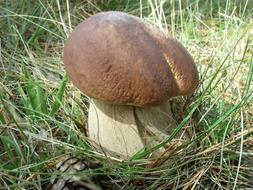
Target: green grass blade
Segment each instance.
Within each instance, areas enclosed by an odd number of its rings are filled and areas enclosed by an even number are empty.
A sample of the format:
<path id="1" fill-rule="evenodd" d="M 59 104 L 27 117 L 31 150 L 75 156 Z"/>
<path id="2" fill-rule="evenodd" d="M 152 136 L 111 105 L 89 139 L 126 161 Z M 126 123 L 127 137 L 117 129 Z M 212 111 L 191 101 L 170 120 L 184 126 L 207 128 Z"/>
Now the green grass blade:
<path id="1" fill-rule="evenodd" d="M 60 86 L 56 95 L 55 100 L 52 106 L 52 108 L 49 115 L 53 117 L 54 117 L 56 113 L 60 107 L 60 106 L 62 103 L 63 96 L 64 92 L 68 79 L 67 75 L 65 74 L 61 82 Z"/>
<path id="2" fill-rule="evenodd" d="M 28 94 L 32 107 L 35 111 L 40 112 L 44 114 L 47 114 L 47 98 L 46 94 L 42 88 L 40 87 L 40 83 L 37 81 L 35 81 L 33 80 L 31 75 L 27 68 L 24 66 L 23 68 L 25 84 L 26 90 Z"/>

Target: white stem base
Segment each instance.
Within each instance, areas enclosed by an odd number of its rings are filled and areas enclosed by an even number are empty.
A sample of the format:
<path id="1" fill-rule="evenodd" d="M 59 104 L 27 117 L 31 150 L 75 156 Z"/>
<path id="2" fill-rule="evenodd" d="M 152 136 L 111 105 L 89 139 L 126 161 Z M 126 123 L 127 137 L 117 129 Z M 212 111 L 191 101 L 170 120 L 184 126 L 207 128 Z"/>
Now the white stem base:
<path id="1" fill-rule="evenodd" d="M 131 157 L 143 148 L 146 147 L 151 147 L 161 142 L 164 138 L 168 137 L 169 133 L 176 127 L 176 123 L 172 116 L 169 102 L 162 105 L 162 106 L 142 108 L 139 107 L 129 106 L 108 104 L 97 100 L 93 100 L 90 105 L 89 109 L 88 124 L 88 131 L 90 139 L 94 141 L 103 148 L 105 152 L 113 152 L 118 154 L 123 157 Z"/>

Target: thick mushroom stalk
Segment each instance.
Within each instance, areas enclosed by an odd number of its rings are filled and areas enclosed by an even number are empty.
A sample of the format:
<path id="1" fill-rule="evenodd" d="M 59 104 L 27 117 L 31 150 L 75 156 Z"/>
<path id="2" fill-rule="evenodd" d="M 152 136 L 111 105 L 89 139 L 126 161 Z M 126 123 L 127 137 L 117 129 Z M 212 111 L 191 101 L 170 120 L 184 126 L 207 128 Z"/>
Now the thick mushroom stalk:
<path id="1" fill-rule="evenodd" d="M 82 92 L 93 99 L 90 106 L 88 124 L 89 136 L 104 149 L 128 157 L 133 155 L 144 147 L 149 147 L 155 145 L 163 140 L 176 126 L 172 116 L 168 102 L 169 99 L 175 96 L 191 94 L 196 88 L 198 84 L 198 73 L 194 61 L 187 51 L 180 43 L 164 34 L 157 29 L 148 24 L 143 22 L 138 18 L 122 12 L 103 12 L 90 17 L 83 22 L 72 32 L 65 45 L 64 52 L 64 64 L 71 80 Z"/>
<path id="2" fill-rule="evenodd" d="M 169 102 L 163 104 L 159 106 L 146 107 L 146 108 L 132 106 L 122 105 L 109 104 L 102 101 L 92 100 L 90 104 L 88 120 L 88 126 L 89 134 L 90 138 L 96 142 L 103 148 L 105 152 L 115 152 L 121 156 L 126 157 L 132 156 L 145 147 L 150 148 L 164 140 L 177 125 L 172 115 Z"/>

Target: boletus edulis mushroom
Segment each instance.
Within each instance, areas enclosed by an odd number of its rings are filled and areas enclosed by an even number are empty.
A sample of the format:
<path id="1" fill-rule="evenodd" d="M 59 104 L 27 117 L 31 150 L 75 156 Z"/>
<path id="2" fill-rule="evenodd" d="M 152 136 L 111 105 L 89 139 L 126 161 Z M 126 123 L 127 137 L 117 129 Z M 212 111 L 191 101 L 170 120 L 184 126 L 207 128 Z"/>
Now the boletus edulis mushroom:
<path id="1" fill-rule="evenodd" d="M 185 48 L 176 40 L 166 35 L 151 25 L 134 16 L 125 13 L 109 11 L 111 12 L 102 12 L 90 17 L 78 25 L 70 35 L 65 45 L 64 52 L 64 61 L 68 75 L 73 84 L 85 94 L 91 98 L 88 117 L 88 131 L 90 139 L 94 141 L 108 153 L 116 153 L 124 158 L 132 156 L 144 147 L 151 147 L 159 143 L 166 138 L 169 134 L 177 125 L 173 118 L 168 100 L 173 97 L 177 96 L 188 95 L 194 92 L 198 84 L 198 71 L 192 58 Z"/>

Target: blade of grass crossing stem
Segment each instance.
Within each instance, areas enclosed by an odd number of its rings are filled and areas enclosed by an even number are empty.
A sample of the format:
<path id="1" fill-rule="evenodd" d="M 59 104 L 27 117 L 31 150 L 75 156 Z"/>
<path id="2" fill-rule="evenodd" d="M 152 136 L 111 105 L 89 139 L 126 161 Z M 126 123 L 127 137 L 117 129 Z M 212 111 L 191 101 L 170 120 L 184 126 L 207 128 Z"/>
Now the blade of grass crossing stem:
<path id="1" fill-rule="evenodd" d="M 131 157 L 131 160 L 138 160 L 142 158 L 143 156 L 141 155 L 146 155 L 146 151 L 149 151 L 145 148 L 143 148 L 140 150 Z"/>
<path id="2" fill-rule="evenodd" d="M 58 91 L 56 95 L 55 100 L 52 106 L 52 108 L 50 114 L 51 117 L 54 117 L 56 113 L 60 107 L 60 106 L 62 103 L 63 96 L 64 92 L 68 79 L 67 75 L 65 74 L 62 80 Z"/>
<path id="3" fill-rule="evenodd" d="M 43 89 L 38 81 L 34 82 L 30 73 L 24 65 L 23 69 L 24 73 L 26 90 L 28 94 L 32 107 L 35 111 L 35 115 L 36 113 L 37 112 L 41 112 L 39 113 L 47 114 L 47 100 L 46 95 Z"/>

